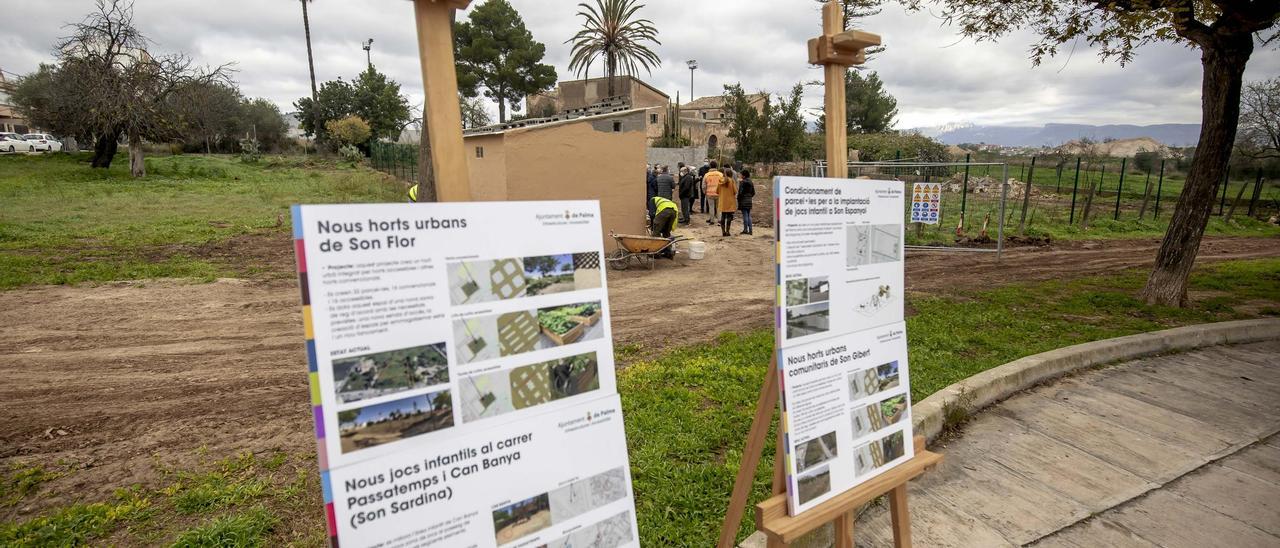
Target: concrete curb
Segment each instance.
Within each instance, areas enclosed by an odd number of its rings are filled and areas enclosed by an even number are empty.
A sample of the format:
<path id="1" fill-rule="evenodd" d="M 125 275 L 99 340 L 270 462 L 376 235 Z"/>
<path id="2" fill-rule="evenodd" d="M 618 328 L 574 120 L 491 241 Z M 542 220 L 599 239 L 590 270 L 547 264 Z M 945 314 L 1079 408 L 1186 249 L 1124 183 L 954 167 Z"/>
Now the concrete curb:
<path id="1" fill-rule="evenodd" d="M 1079 344 L 1025 357 L 977 374 L 944 388 L 911 407 L 915 433 L 932 441 L 942 432 L 947 411 L 953 409 L 964 414 L 973 414 L 1018 392 L 1047 381 L 1085 368 L 1160 354 L 1216 345 L 1247 343 L 1280 338 L 1280 319 L 1255 319 L 1188 326 Z"/>

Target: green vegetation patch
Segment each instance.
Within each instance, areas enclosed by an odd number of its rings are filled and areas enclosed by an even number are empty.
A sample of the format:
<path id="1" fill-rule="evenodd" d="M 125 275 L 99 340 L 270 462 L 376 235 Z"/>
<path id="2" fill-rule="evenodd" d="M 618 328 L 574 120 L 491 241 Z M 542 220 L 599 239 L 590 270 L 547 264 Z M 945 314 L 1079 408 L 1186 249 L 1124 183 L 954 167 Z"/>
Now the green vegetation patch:
<path id="1" fill-rule="evenodd" d="M 255 547 L 266 546 L 268 534 L 278 525 L 279 520 L 263 506 L 256 506 L 243 512 L 215 519 L 204 525 L 182 532 L 173 543 L 173 548 L 190 548 Z"/>
<path id="2" fill-rule="evenodd" d="M 325 533 L 314 454 L 292 458 L 283 451 L 265 455 L 244 453 L 211 462 L 207 461 L 189 470 L 173 470 L 157 465 L 166 483 L 152 490 L 136 486 L 118 491 L 110 501 L 64 506 L 24 521 L 0 523 L 0 546 L 172 545 L 179 546 L 231 546 L 244 547 L 292 544 L 322 546 Z M 32 478 L 48 474 L 29 467 L 12 478 Z M 6 476 L 6 489 L 14 483 Z"/>
<path id="3" fill-rule="evenodd" d="M 209 248 L 239 238 L 280 238 L 279 255 L 292 256 L 286 240 L 291 226 L 289 206 L 295 203 L 335 203 L 403 201 L 404 185 L 369 169 L 322 163 L 303 157 L 274 157 L 252 165 L 221 156 L 172 156 L 147 159 L 148 176 L 134 180 L 122 155 L 109 170 L 89 168 L 87 155 L 56 155 L 0 157 L 0 289 L 35 284 L 59 284 L 168 277 L 211 279 L 219 276 L 252 274 L 257 262 L 225 257 L 249 252 L 235 246 L 217 253 Z M 272 249 L 258 254 L 276 255 Z"/>
<path id="4" fill-rule="evenodd" d="M 17 547 L 70 546 L 82 546 L 108 534 L 124 524 L 149 518 L 154 511 L 151 501 L 134 490 L 121 490 L 111 502 L 71 505 L 46 516 L 39 517 L 19 524 L 0 523 L 0 545 Z"/>

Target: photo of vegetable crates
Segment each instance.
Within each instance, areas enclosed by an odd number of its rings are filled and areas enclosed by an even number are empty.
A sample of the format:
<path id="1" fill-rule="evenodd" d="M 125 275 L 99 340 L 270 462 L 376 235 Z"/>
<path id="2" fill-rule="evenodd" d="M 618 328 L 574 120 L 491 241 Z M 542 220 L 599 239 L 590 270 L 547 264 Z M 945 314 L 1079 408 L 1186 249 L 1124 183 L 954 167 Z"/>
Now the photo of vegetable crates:
<path id="1" fill-rule="evenodd" d="M 587 330 L 598 322 L 601 315 L 600 302 L 587 302 L 539 309 L 537 314 L 539 323 L 543 334 L 558 346 L 562 346 L 576 342 L 583 337 Z"/>

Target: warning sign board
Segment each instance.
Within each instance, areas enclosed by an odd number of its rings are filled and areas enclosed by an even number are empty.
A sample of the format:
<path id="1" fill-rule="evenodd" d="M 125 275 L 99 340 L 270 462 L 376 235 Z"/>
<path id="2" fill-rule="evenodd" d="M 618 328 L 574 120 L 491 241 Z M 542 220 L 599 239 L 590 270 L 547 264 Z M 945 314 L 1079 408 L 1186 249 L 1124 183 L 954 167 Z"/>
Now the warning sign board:
<path id="1" fill-rule="evenodd" d="M 928 224 L 939 224 L 940 217 L 941 183 L 914 183 L 912 193 L 910 222 L 916 222 Z"/>

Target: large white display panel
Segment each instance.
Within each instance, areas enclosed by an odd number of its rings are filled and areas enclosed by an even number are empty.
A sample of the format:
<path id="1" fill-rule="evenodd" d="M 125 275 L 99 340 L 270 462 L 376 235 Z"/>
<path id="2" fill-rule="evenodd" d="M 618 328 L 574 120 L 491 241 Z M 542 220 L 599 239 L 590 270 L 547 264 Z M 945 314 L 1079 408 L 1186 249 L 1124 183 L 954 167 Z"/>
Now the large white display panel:
<path id="1" fill-rule="evenodd" d="M 294 206 L 294 233 L 303 297 L 312 397 L 330 538 L 342 546 L 580 546 L 635 546 L 638 542 L 621 410 L 617 395 L 597 201 Z"/>
<path id="2" fill-rule="evenodd" d="M 784 433 L 789 510 L 794 516 L 912 457 L 906 336 L 903 310 L 904 274 L 903 221 L 904 187 L 901 181 L 890 181 L 779 177 L 774 182 L 777 217 L 777 360 Z"/>

